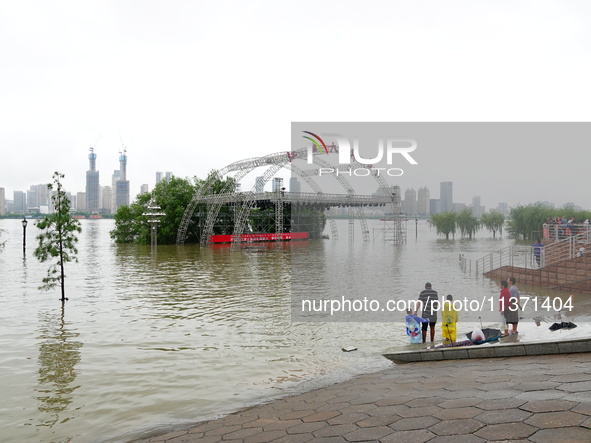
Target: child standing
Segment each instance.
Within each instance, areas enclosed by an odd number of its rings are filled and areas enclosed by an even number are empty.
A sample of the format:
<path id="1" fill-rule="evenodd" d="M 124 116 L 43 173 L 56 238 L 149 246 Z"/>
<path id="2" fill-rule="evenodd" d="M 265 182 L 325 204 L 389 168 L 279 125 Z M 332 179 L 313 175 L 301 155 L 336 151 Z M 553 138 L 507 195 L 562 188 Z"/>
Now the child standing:
<path id="1" fill-rule="evenodd" d="M 447 295 L 447 296 L 443 306 L 442 315 L 442 336 L 444 340 L 448 340 L 454 342 L 456 341 L 456 324 L 458 321 L 458 314 L 457 310 L 453 307 L 453 296 L 451 294 Z"/>

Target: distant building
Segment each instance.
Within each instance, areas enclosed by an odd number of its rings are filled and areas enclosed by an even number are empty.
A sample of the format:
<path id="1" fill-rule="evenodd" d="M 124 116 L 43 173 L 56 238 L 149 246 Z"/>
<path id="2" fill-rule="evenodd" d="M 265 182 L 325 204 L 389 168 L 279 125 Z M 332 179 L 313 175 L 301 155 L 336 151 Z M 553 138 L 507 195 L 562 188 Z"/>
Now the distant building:
<path id="1" fill-rule="evenodd" d="M 13 212 L 21 214 L 23 214 L 27 212 L 26 200 L 26 194 L 22 191 L 14 191 L 13 196 L 14 207 L 13 208 Z"/>
<path id="2" fill-rule="evenodd" d="M 84 192 L 78 192 L 76 196 L 76 207 L 77 211 L 82 212 L 86 212 L 87 208 L 86 207 L 86 193 Z"/>
<path id="3" fill-rule="evenodd" d="M 116 210 L 120 207 L 124 205 L 129 205 L 130 199 L 130 183 L 126 178 L 126 174 L 127 160 L 126 151 L 124 150 L 121 154 L 119 158 L 120 164 L 120 175 L 119 180 L 116 181 L 115 192 L 115 206 Z"/>
<path id="4" fill-rule="evenodd" d="M 454 212 L 458 213 L 468 208 L 466 204 L 464 203 L 453 203 L 452 208 L 452 212 Z"/>
<path id="5" fill-rule="evenodd" d="M 116 189 L 116 184 L 117 182 L 120 178 L 120 171 L 118 170 L 114 170 L 114 171 L 111 178 L 111 184 L 112 182 L 111 189 L 112 194 L 111 201 L 111 213 L 114 214 L 117 212 L 116 201 L 114 193 Z"/>
<path id="6" fill-rule="evenodd" d="M 438 214 L 442 212 L 441 200 L 439 199 L 430 199 L 430 214 L 433 215 Z"/>
<path id="7" fill-rule="evenodd" d="M 100 212 L 103 214 L 112 214 L 112 202 L 113 198 L 112 191 L 112 186 L 105 186 L 101 188 L 101 199 Z"/>
<path id="8" fill-rule="evenodd" d="M 30 189 L 26 191 L 27 197 L 27 208 L 28 212 L 38 212 L 39 205 L 37 199 L 36 191 Z"/>
<path id="9" fill-rule="evenodd" d="M 485 213 L 485 207 L 481 205 L 481 200 L 479 196 L 475 196 L 472 200 L 472 206 L 471 204 L 472 214 L 473 216 L 479 218 Z"/>
<path id="10" fill-rule="evenodd" d="M 100 187 L 99 182 L 99 173 L 96 169 L 96 153 L 94 153 L 94 148 L 91 147 L 89 157 L 89 169 L 86 173 L 86 211 L 92 213 L 97 214 L 99 210 Z"/>
<path id="11" fill-rule="evenodd" d="M 5 192 L 5 188 L 0 187 L 0 215 L 5 215 L 6 213 L 6 205 Z"/>
<path id="12" fill-rule="evenodd" d="M 430 197 L 430 193 L 427 187 L 423 187 L 418 189 L 417 210 L 417 214 L 420 216 L 428 216 L 430 213 L 430 203 L 429 205 Z"/>
<path id="13" fill-rule="evenodd" d="M 67 197 L 70 201 L 70 209 L 74 211 L 77 206 L 77 195 L 72 195 L 69 191 L 67 194 Z"/>
<path id="14" fill-rule="evenodd" d="M 259 177 L 261 176 L 255 178 L 255 193 L 259 194 L 264 192 L 264 181 L 263 177 Z"/>
<path id="15" fill-rule="evenodd" d="M 289 183 L 289 191 L 292 192 L 301 192 L 301 184 L 298 179 L 297 177 L 291 177 Z"/>
<path id="16" fill-rule="evenodd" d="M 497 211 L 504 215 L 508 215 L 510 211 L 509 208 L 508 204 L 504 202 L 499 202 L 497 207 Z"/>
<path id="17" fill-rule="evenodd" d="M 168 172 L 168 171 L 163 173 L 158 171 L 157 173 L 156 171 L 156 184 L 163 180 L 170 180 L 172 177 L 172 172 Z"/>
<path id="18" fill-rule="evenodd" d="M 417 198 L 416 191 L 412 188 L 406 190 L 404 199 L 402 203 L 402 208 L 404 213 L 408 216 L 413 216 L 413 217 L 417 215 Z"/>
<path id="19" fill-rule="evenodd" d="M 453 211 L 453 182 L 440 182 L 440 190 L 441 212 L 448 212 Z"/>
<path id="20" fill-rule="evenodd" d="M 140 188 L 140 194 L 145 194 L 149 193 L 149 185 L 147 184 L 142 184 Z"/>
<path id="21" fill-rule="evenodd" d="M 43 205 L 49 205 L 50 196 L 49 189 L 46 184 L 40 184 L 36 185 L 31 185 L 30 190 L 35 192 L 36 202 L 36 206 L 39 207 Z"/>

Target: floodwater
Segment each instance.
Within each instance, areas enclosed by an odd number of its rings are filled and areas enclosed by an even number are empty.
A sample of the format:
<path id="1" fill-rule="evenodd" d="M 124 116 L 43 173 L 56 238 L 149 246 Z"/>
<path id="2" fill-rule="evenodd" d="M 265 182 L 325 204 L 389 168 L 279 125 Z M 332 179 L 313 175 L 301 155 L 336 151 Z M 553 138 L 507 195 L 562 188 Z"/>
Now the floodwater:
<path id="1" fill-rule="evenodd" d="M 196 245 L 157 247 L 114 244 L 109 237 L 113 220 L 83 220 L 79 245 L 79 263 L 67 263 L 66 295 L 70 298 L 63 307 L 58 290 L 43 292 L 37 289 L 49 266 L 34 259 L 36 228 L 32 222 L 27 229 L 27 251 L 23 258 L 21 220 L 0 220 L 6 247 L 0 254 L 0 387 L 2 391 L 0 440 L 10 442 L 124 442 L 168 431 L 255 404 L 350 378 L 355 375 L 380 370 L 392 364 L 380 355 L 385 351 L 409 348 L 403 325 L 404 313 L 394 312 L 376 321 L 363 316 L 364 322 L 303 321 L 292 308 L 291 293 L 297 273 L 297 291 L 308 290 L 316 298 L 323 291 L 382 297 L 389 294 L 395 299 L 415 299 L 427 280 L 442 294 L 452 293 L 458 299 L 498 296 L 497 282 L 464 275 L 457 260 L 460 253 L 473 260 L 512 244 L 515 240 L 493 237 L 482 231 L 475 240 L 445 240 L 438 238 L 425 221 L 409 222 L 407 244 L 398 246 L 378 241 L 363 243 L 358 232 L 353 243 L 348 240 L 346 220 L 337 222 L 341 239 L 253 245 L 236 250 L 224 246 L 201 248 Z M 567 299 L 569 294 L 536 288 L 519 287 L 525 296 Z M 577 296 L 573 318 L 586 321 L 590 303 L 587 296 Z M 461 313 L 467 332 L 482 319 L 479 312 Z M 369 221 L 373 234 L 384 222 Z M 356 352 L 341 352 L 343 347 L 357 347 Z"/>

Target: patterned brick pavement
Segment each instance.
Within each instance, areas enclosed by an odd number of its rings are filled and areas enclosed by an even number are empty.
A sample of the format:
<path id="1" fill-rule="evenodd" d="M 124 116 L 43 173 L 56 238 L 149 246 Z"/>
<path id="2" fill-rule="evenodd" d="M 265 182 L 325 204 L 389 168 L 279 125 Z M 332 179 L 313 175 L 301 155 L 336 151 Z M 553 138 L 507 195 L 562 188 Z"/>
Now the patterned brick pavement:
<path id="1" fill-rule="evenodd" d="M 232 442 L 368 442 L 440 443 L 501 441 L 562 442 L 591 442 L 591 353 L 486 359 L 454 360 L 400 364 L 379 372 L 362 376 L 324 388 L 239 411 L 226 417 L 197 424 L 192 428 L 137 441 L 145 443 Z"/>

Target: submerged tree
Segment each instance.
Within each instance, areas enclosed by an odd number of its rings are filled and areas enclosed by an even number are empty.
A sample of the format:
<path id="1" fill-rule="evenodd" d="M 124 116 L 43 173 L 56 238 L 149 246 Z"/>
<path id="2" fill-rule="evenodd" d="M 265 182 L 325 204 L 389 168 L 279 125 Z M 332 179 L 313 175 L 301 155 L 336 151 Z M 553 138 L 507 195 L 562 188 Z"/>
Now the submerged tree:
<path id="1" fill-rule="evenodd" d="M 433 215 L 429 221 L 432 226 L 435 226 L 437 234 L 441 234 L 445 235 L 448 240 L 451 233 L 454 237 L 457 229 L 457 217 L 455 213 L 451 212 L 444 212 L 437 214 Z"/>
<path id="2" fill-rule="evenodd" d="M 503 214 L 497 211 L 492 211 L 482 215 L 480 221 L 482 225 L 493 233 L 493 238 L 495 238 L 497 230 L 502 236 L 502 229 L 505 222 L 505 218 Z"/>
<path id="3" fill-rule="evenodd" d="M 476 217 L 472 215 L 471 211 L 469 209 L 465 209 L 456 215 L 456 223 L 462 237 L 467 236 L 471 239 L 480 228 L 480 223 Z"/>
<path id="4" fill-rule="evenodd" d="M 61 288 L 61 299 L 63 303 L 66 299 L 65 294 L 65 279 L 64 264 L 73 261 L 78 261 L 76 255 L 78 251 L 75 246 L 78 240 L 77 235 L 81 230 L 79 221 L 71 217 L 70 210 L 70 202 L 63 188 L 61 181 L 65 176 L 57 171 L 53 174 L 54 184 L 47 185 L 50 190 L 55 190 L 51 198 L 54 206 L 54 212 L 37 221 L 36 225 L 42 232 L 36 237 L 39 243 L 33 254 L 42 262 L 50 260 L 57 260 L 49 267 L 47 275 L 43 280 L 43 285 L 38 289 L 49 290 L 60 284 Z"/>
<path id="5" fill-rule="evenodd" d="M 150 244 L 151 234 L 148 218 L 145 214 L 150 203 L 157 204 L 165 215 L 160 220 L 158 231 L 158 244 L 172 244 L 176 242 L 177 233 L 185 211 L 197 191 L 204 185 L 205 181 L 197 178 L 190 179 L 174 177 L 159 182 L 151 193 L 146 193 L 138 195 L 135 201 L 128 205 L 121 206 L 115 215 L 115 228 L 110 233 L 111 237 L 118 243 L 127 243 Z M 214 225 L 214 233 L 222 233 L 220 226 L 233 227 L 234 214 L 232 207 L 222 206 Z M 215 194 L 234 190 L 236 186 L 232 178 L 214 180 L 210 191 Z M 201 234 L 198 223 L 192 223 L 187 234 L 186 243 L 195 243 L 200 241 L 199 235 Z M 203 213 L 206 205 L 202 203 L 196 209 L 195 213 Z"/>

